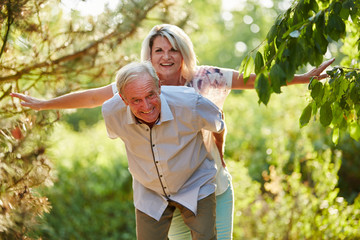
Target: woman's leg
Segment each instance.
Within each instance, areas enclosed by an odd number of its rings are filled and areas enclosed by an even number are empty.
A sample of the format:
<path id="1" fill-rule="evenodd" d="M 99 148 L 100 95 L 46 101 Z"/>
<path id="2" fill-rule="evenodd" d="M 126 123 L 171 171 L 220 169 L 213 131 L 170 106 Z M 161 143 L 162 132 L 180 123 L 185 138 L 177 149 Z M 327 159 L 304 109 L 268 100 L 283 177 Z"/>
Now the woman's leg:
<path id="1" fill-rule="evenodd" d="M 191 240 L 191 234 L 190 230 L 186 224 L 185 224 L 180 212 L 180 211 L 177 207 L 176 209 L 173 216 L 168 236 L 170 240 Z"/>
<path id="2" fill-rule="evenodd" d="M 223 193 L 217 196 L 216 197 L 217 204 L 216 205 L 216 219 L 217 239 L 220 240 L 228 240 L 232 239 L 233 230 L 234 198 L 232 185 L 231 182 L 227 190 Z"/>
<path id="3" fill-rule="evenodd" d="M 231 181 L 228 188 L 224 193 L 216 196 L 216 224 L 217 234 L 218 240 L 227 240 L 232 239 L 233 230 L 234 198 L 232 185 Z M 174 213 L 172 221 L 169 232 L 169 240 L 191 240 L 191 233 L 189 229 L 184 222 L 180 213 L 179 209 L 176 209 Z"/>

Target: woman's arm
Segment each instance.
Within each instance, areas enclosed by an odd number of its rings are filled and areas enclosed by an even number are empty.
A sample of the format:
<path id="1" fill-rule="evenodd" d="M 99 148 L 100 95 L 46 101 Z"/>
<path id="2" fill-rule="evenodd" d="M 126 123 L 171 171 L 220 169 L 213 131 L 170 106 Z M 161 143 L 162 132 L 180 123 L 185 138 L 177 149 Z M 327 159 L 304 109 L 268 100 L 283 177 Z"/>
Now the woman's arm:
<path id="1" fill-rule="evenodd" d="M 214 141 L 219 152 L 219 153 L 223 167 L 227 167 L 226 166 L 224 159 L 224 155 L 225 145 L 224 146 L 225 134 L 226 130 L 221 131 L 223 132 L 217 133 L 213 132 Z"/>
<path id="2" fill-rule="evenodd" d="M 310 79 L 315 76 L 317 76 L 319 80 L 328 77 L 328 75 L 326 74 L 321 74 L 328 66 L 334 62 L 335 58 L 332 59 L 323 62 L 319 67 L 315 68 L 314 68 L 308 72 L 303 74 L 295 75 L 292 81 L 287 84 L 289 85 L 300 84 L 309 83 Z M 251 74 L 246 84 L 244 83 L 243 74 L 239 74 L 239 72 L 235 71 L 233 72 L 232 85 L 232 89 L 254 89 L 256 74 Z"/>
<path id="3" fill-rule="evenodd" d="M 21 105 L 27 107 L 29 107 L 35 110 L 63 109 L 76 108 L 91 108 L 101 106 L 105 101 L 109 99 L 113 96 L 112 86 L 111 84 L 106 86 L 98 88 L 91 89 L 67 94 L 52 99 L 46 100 L 41 100 L 33 97 L 18 93 L 13 93 L 9 94 L 13 97 L 16 97 L 22 100 Z"/>

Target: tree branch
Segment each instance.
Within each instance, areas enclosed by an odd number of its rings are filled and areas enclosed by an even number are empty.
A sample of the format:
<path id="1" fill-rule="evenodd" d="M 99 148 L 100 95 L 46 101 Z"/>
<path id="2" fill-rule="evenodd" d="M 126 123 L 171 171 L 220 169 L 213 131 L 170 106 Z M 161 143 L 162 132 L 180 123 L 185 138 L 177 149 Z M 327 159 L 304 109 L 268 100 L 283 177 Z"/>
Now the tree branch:
<path id="1" fill-rule="evenodd" d="M 82 50 L 76 52 L 56 59 L 55 60 L 45 61 L 26 67 L 14 74 L 2 77 L 0 77 L 0 83 L 3 83 L 11 81 L 15 81 L 19 79 L 24 75 L 36 69 L 46 67 L 55 66 L 65 62 L 71 61 L 75 59 L 84 57 L 86 54 L 91 53 L 92 50 L 96 49 L 99 45 L 104 43 L 108 40 L 119 36 L 121 33 L 115 30 L 107 35 L 96 41 L 92 43 Z M 144 10 L 144 11 L 141 15 L 137 15 L 137 18 L 134 23 L 135 24 L 131 24 L 131 28 L 128 33 L 120 38 L 117 43 L 121 43 L 125 39 L 129 37 L 134 34 L 136 30 L 139 23 L 145 18 L 149 11 L 162 2 L 164 0 L 158 0 L 150 7 Z"/>
<path id="2" fill-rule="evenodd" d="M 0 51 L 0 60 L 1 58 L 1 57 L 5 49 L 5 47 L 7 43 L 8 38 L 11 26 L 14 20 L 12 15 L 12 11 L 10 2 L 8 2 L 7 5 L 8 14 L 7 23 L 6 32 L 4 38 L 3 44 Z"/>

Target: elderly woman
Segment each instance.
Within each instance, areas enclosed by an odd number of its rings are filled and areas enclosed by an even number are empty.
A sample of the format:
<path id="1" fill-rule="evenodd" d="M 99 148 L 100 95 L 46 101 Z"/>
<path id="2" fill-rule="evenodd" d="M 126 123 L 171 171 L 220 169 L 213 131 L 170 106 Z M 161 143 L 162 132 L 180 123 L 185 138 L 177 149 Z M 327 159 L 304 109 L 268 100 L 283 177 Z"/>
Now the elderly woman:
<path id="1" fill-rule="evenodd" d="M 162 85 L 166 85 L 187 86 L 192 87 L 198 92 L 209 99 L 219 107 L 222 108 L 226 98 L 232 89 L 253 89 L 256 75 L 252 74 L 245 85 L 243 75 L 237 71 L 229 69 L 206 66 L 197 66 L 197 61 L 192 42 L 186 33 L 181 29 L 176 26 L 168 24 L 163 24 L 153 27 L 143 42 L 141 52 L 141 60 L 150 60 L 159 77 Z M 224 139 L 224 135 L 211 134 L 211 133 L 203 130 L 203 136 L 208 150 L 212 155 L 215 160 L 217 166 L 216 185 L 217 183 L 216 196 L 217 205 L 216 212 L 216 224 L 218 239 L 232 239 L 233 223 L 233 192 L 230 175 L 223 159 Z M 114 83 L 104 87 L 71 93 L 49 100 L 41 100 L 13 92 L 12 96 L 17 97 L 23 100 L 22 105 L 38 110 L 73 108 L 88 108 L 100 106 L 105 101 L 112 97 L 116 92 L 116 87 Z M 174 216 L 169 234 L 169 239 L 191 239 L 190 231 L 183 222 L 180 213 L 177 211 Z M 316 76 L 320 78 L 326 77 L 326 74 L 320 75 L 335 59 L 327 60 L 317 68 L 315 68 L 304 74 L 296 75 L 290 84 L 297 84 L 308 83 L 312 76 Z"/>

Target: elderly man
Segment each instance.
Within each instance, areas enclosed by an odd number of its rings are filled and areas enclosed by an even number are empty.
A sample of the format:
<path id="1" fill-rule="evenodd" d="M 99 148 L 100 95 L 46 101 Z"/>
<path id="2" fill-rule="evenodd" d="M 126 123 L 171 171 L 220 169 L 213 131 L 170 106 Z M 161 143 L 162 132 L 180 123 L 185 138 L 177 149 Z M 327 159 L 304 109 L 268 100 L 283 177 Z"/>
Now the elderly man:
<path id="1" fill-rule="evenodd" d="M 136 210 L 137 239 L 166 239 L 175 207 L 179 208 L 185 223 L 189 226 L 193 239 L 216 239 L 215 218 L 215 210 L 216 206 L 214 177 L 216 172 L 215 164 L 204 145 L 201 129 L 217 132 L 222 132 L 224 128 L 222 113 L 213 103 L 195 92 L 192 88 L 173 86 L 161 87 L 157 76 L 150 62 L 132 63 L 119 70 L 116 76 L 117 86 L 119 93 L 103 104 L 102 112 L 104 117 L 109 138 L 121 138 L 126 148 L 130 172 L 133 178 L 134 202 Z"/>

